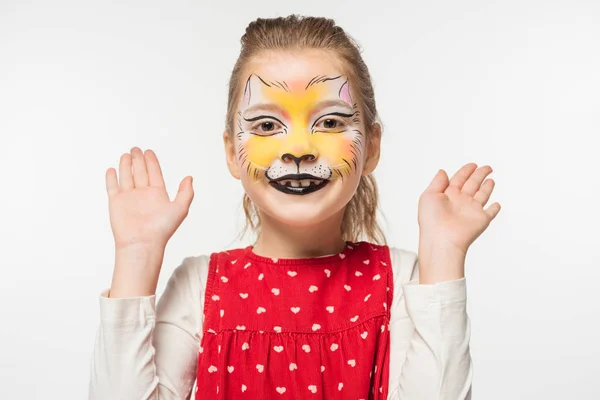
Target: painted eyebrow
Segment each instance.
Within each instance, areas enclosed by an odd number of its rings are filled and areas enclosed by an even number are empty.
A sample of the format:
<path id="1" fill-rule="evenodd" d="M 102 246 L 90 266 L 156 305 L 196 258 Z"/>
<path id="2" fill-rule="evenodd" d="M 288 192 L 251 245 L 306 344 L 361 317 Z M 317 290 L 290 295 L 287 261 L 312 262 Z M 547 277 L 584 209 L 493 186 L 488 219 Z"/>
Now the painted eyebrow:
<path id="1" fill-rule="evenodd" d="M 282 111 L 280 107 L 274 104 L 263 103 L 259 103 L 246 108 L 242 112 L 242 114 L 245 114 L 250 113 L 256 111 L 265 111 L 276 112 L 281 113 Z"/>
<path id="2" fill-rule="evenodd" d="M 345 108 L 352 112 L 354 112 L 353 108 L 351 105 L 344 101 L 340 99 L 335 99 L 337 100 L 325 100 L 317 103 L 313 108 L 318 110 L 314 112 L 313 113 L 317 112 L 322 109 L 329 107 L 332 107 L 337 106 Z"/>
<path id="3" fill-rule="evenodd" d="M 272 115 L 268 115 L 262 114 L 254 117 L 248 118 L 245 115 L 254 111 L 263 111 L 270 112 L 281 113 L 282 111 L 278 106 L 270 104 L 258 104 L 251 106 L 246 109 L 242 112 L 239 113 L 240 117 L 244 120 L 248 122 L 253 122 L 258 120 L 267 118 L 275 120 L 280 123 L 283 127 L 287 128 L 286 124 L 278 118 Z"/>

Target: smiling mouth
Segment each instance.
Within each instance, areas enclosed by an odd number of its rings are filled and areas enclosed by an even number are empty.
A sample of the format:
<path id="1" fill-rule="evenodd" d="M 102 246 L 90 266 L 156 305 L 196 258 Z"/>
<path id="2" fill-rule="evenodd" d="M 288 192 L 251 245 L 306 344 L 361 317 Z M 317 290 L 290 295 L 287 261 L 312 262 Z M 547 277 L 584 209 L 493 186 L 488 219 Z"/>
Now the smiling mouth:
<path id="1" fill-rule="evenodd" d="M 309 174 L 289 174 L 276 179 L 270 180 L 269 182 L 272 187 L 286 194 L 303 195 L 315 192 L 326 186 L 330 181 L 326 179 L 321 179 Z"/>

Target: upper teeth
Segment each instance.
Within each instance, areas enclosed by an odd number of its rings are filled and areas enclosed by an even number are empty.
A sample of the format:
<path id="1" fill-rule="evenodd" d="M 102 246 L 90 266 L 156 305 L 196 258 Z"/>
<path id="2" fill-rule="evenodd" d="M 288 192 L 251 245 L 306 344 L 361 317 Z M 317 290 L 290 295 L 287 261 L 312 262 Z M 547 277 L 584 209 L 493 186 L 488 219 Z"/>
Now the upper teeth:
<path id="1" fill-rule="evenodd" d="M 311 185 L 311 184 L 315 185 L 319 185 L 324 181 L 322 180 L 302 179 L 304 180 L 283 180 L 278 182 L 279 184 L 284 186 L 299 187 L 307 187 Z"/>

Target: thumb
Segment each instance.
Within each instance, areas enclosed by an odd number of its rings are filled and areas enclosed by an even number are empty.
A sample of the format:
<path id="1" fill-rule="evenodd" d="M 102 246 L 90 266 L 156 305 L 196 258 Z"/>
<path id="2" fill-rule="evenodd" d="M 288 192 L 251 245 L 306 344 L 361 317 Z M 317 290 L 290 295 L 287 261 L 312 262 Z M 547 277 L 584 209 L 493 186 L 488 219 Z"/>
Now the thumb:
<path id="1" fill-rule="evenodd" d="M 425 192 L 430 192 L 443 193 L 448 186 L 449 182 L 448 177 L 446 173 L 443 169 L 440 169 L 434 177 L 427 188 Z"/>
<path id="2" fill-rule="evenodd" d="M 181 211 L 185 211 L 187 213 L 194 196 L 194 192 L 192 184 L 193 180 L 192 176 L 186 176 L 181 182 L 177 193 L 173 203 L 176 204 Z"/>

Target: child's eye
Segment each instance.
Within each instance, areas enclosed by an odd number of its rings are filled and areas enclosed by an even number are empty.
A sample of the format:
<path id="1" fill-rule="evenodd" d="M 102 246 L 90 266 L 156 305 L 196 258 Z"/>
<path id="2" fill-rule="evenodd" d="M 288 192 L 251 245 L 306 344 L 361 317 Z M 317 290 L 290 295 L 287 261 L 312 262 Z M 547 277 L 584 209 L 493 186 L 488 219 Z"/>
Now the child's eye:
<path id="1" fill-rule="evenodd" d="M 315 128 L 318 130 L 328 132 L 338 132 L 344 129 L 345 123 L 339 119 L 333 118 L 326 118 L 328 117 L 322 119 L 315 124 Z"/>
<path id="2" fill-rule="evenodd" d="M 274 129 L 275 125 L 273 122 L 263 122 L 262 124 L 261 122 L 260 128 L 264 131 L 271 131 Z"/>
<path id="3" fill-rule="evenodd" d="M 251 129 L 252 133 L 257 135 L 268 136 L 274 135 L 283 131 L 283 127 L 279 122 L 272 120 L 263 120 L 257 122 Z"/>
<path id="4" fill-rule="evenodd" d="M 326 128 L 331 129 L 337 127 L 337 125 L 338 121 L 331 119 L 327 119 L 323 121 L 323 126 Z"/>

